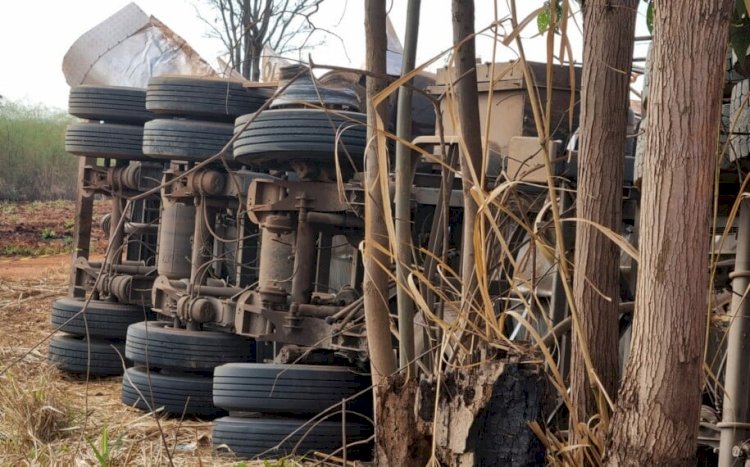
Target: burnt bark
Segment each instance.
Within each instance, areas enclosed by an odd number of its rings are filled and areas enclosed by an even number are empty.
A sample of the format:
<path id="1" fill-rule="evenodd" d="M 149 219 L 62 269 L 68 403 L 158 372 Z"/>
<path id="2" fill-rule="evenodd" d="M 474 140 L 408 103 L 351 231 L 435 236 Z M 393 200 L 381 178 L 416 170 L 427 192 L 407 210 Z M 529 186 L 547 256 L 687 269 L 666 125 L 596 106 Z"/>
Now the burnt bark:
<path id="1" fill-rule="evenodd" d="M 544 375 L 539 367 L 511 362 L 487 361 L 478 366 L 447 372 L 441 380 L 437 417 L 434 424 L 438 461 L 444 466 L 484 466 L 494 465 L 535 466 L 544 464 L 545 450 L 540 440 L 529 427 L 530 422 L 542 423 L 542 410 L 546 388 Z"/>
<path id="2" fill-rule="evenodd" d="M 432 439 L 424 423 L 417 416 L 417 411 L 413 409 L 417 401 L 419 385 L 416 379 L 412 378 L 407 379 L 405 374 L 397 374 L 382 381 L 380 390 L 381 396 L 377 403 L 376 411 L 379 415 L 379 422 L 376 426 L 377 450 L 377 458 L 379 465 L 402 466 L 410 465 L 421 466 L 427 465 L 431 454 Z M 431 402 L 430 409 L 434 411 L 434 401 Z"/>
<path id="3" fill-rule="evenodd" d="M 607 465 L 687 465 L 694 463 L 701 401 L 702 371 L 709 277 L 709 231 L 724 68 L 730 18 L 734 3 L 730 0 L 696 0 L 691 2 L 657 2 L 655 11 L 651 82 L 642 193 L 640 231 L 641 253 L 630 357 L 612 421 L 607 448 Z"/>
<path id="4" fill-rule="evenodd" d="M 591 0 L 586 2 L 584 10 L 584 36 L 580 128 L 578 161 L 577 216 L 605 226 L 615 232 L 620 230 L 622 219 L 622 194 L 626 132 L 628 117 L 630 77 L 636 16 L 638 0 Z M 582 350 L 584 346 L 589 350 L 593 367 L 607 394 L 614 398 L 618 379 L 618 338 L 620 249 L 596 228 L 582 222 L 576 229 L 574 296 L 576 309 L 579 314 L 579 327 L 573 330 L 571 372 L 571 398 L 578 415 L 570 420 L 585 424 L 598 410 L 595 391 L 589 378 Z"/>

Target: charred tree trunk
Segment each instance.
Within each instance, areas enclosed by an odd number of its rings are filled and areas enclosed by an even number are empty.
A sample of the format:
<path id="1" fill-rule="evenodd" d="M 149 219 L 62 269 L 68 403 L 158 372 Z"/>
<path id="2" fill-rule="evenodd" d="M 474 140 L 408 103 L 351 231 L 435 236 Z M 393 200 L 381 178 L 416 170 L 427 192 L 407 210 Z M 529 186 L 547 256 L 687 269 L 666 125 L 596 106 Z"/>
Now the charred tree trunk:
<path id="1" fill-rule="evenodd" d="M 379 419 L 376 425 L 376 458 L 379 466 L 424 466 L 428 464 L 431 454 L 432 441 L 431 432 L 432 426 L 422 422 L 414 408 L 416 404 L 421 403 L 427 406 L 426 411 L 432 414 L 434 410 L 434 400 L 426 401 L 419 401 L 419 384 L 415 378 L 407 378 L 407 374 L 401 373 L 385 379 L 381 384 L 381 394 L 377 402 L 376 411 Z"/>
<path id="2" fill-rule="evenodd" d="M 377 390 L 378 385 L 383 378 L 395 372 L 396 363 L 391 341 L 390 322 L 388 302 L 388 276 L 384 269 L 390 262 L 389 257 L 383 252 L 387 250 L 387 239 L 388 235 L 384 218 L 383 199 L 379 177 L 387 177 L 388 174 L 379 174 L 378 157 L 378 147 L 375 127 L 377 113 L 383 121 L 387 121 L 385 104 L 374 108 L 373 99 L 387 84 L 381 77 L 386 75 L 386 13 L 385 0 L 367 0 L 365 6 L 366 49 L 367 70 L 372 73 L 367 79 L 367 97 L 368 149 L 365 158 L 365 244 L 363 289 L 364 299 L 364 308 L 373 383 Z"/>
<path id="3" fill-rule="evenodd" d="M 639 0 L 589 0 L 584 5 L 584 35 L 580 130 L 578 161 L 577 216 L 605 226 L 615 232 L 620 230 L 622 219 L 622 193 L 630 78 L 636 15 Z M 573 333 L 571 372 L 571 396 L 579 423 L 586 423 L 598 410 L 595 396 L 582 353 L 581 341 L 590 352 L 593 368 L 608 395 L 614 398 L 618 377 L 618 338 L 620 249 L 595 227 L 581 223 L 576 230 L 574 297 L 580 325 Z"/>
<path id="4" fill-rule="evenodd" d="M 451 467 L 474 466 L 543 466 L 545 455 L 544 445 L 530 428 L 530 422 L 543 423 L 542 407 L 547 388 L 541 366 L 523 365 L 509 361 L 496 361 L 488 360 L 478 366 L 448 371 L 440 380 L 440 388 L 435 388 L 430 395 L 439 393 L 437 417 L 433 422 L 437 457 L 441 465 Z M 424 412 L 418 405 L 420 415 Z M 422 391 L 423 397 L 428 391 Z"/>
<path id="5" fill-rule="evenodd" d="M 458 80 L 455 84 L 454 100 L 457 104 L 459 134 L 462 140 L 460 163 L 463 183 L 463 198 L 464 204 L 461 260 L 462 294 L 462 311 L 466 313 L 476 294 L 475 251 L 473 239 L 477 212 L 478 207 L 469 192 L 473 186 L 480 183 L 482 166 L 482 145 L 478 101 L 475 40 L 474 36 L 474 0 L 453 0 L 452 4 L 454 45 L 459 47 L 455 53 L 455 76 Z"/>
<path id="6" fill-rule="evenodd" d="M 630 357 L 612 421 L 607 456 L 607 465 L 687 465 L 694 463 L 701 400 L 702 370 L 707 305 L 710 219 L 725 57 L 731 11 L 734 4 L 731 0 L 696 0 L 689 2 L 657 2 L 655 10 L 652 68 L 641 205 L 640 239 L 641 251 Z"/>

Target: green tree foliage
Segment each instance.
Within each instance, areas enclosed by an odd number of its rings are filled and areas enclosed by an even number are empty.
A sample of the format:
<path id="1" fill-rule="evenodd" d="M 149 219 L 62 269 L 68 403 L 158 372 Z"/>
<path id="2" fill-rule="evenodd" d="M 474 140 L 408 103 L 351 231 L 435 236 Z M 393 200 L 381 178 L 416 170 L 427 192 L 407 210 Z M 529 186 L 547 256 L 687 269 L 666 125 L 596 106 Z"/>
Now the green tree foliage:
<path id="1" fill-rule="evenodd" d="M 65 153 L 64 140 L 65 129 L 71 118 L 64 113 L 41 106 L 3 100 L 0 100 L 0 200 L 45 200 L 69 198 L 74 197 L 77 168 L 77 158 Z"/>

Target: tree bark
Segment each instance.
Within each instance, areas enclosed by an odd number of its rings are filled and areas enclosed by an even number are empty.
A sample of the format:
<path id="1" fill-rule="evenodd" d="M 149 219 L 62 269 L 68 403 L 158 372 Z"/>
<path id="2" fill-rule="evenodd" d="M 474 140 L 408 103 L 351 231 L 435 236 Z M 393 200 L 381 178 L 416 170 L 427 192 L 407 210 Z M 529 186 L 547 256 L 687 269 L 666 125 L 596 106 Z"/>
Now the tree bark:
<path id="1" fill-rule="evenodd" d="M 458 115 L 458 133 L 462 140 L 460 166 L 462 175 L 464 204 L 461 261 L 462 295 L 462 312 L 466 314 L 477 293 L 476 288 L 477 281 L 475 269 L 475 251 L 473 238 L 478 207 L 470 195 L 470 191 L 473 186 L 480 183 L 483 157 L 478 101 L 475 40 L 473 36 L 475 11 L 473 0 L 452 0 L 453 38 L 454 46 L 462 43 L 455 53 L 455 77 L 459 79 L 455 84 L 453 98 L 457 105 Z M 471 174 L 476 174 L 476 180 Z"/>
<path id="2" fill-rule="evenodd" d="M 250 58 L 250 54 L 252 50 L 252 43 L 253 37 L 250 31 L 252 27 L 253 19 L 251 12 L 250 4 L 249 0 L 243 0 L 242 5 L 242 18 L 241 43 L 236 46 L 239 48 L 243 48 L 241 54 L 238 54 L 238 65 L 240 68 L 238 69 L 244 77 L 250 79 L 251 65 Z"/>
<path id="3" fill-rule="evenodd" d="M 725 59 L 729 23 L 734 2 L 730 0 L 696 0 L 688 2 L 657 2 L 655 10 L 652 69 L 641 206 L 640 239 L 641 251 L 630 357 L 612 421 L 606 461 L 608 465 L 688 465 L 695 462 L 701 396 L 703 356 L 707 305 L 709 250 L 709 227 Z"/>
<path id="4" fill-rule="evenodd" d="M 639 0 L 588 0 L 584 9 L 584 34 L 580 130 L 578 159 L 577 216 L 602 225 L 616 232 L 620 230 L 622 219 L 622 193 L 630 78 L 636 15 Z M 613 397 L 617 387 L 618 371 L 618 338 L 620 249 L 596 228 L 582 222 L 576 229 L 574 296 L 576 307 L 579 314 L 580 334 L 573 331 L 571 373 L 571 396 L 578 423 L 586 423 L 597 411 L 596 394 L 592 388 L 582 352 L 581 340 L 590 352 L 593 367 L 607 394 Z M 575 435 L 574 426 L 570 431 Z"/>
<path id="5" fill-rule="evenodd" d="M 389 308 L 388 307 L 388 276 L 383 268 L 390 264 L 390 258 L 386 255 L 388 235 L 384 218 L 383 200 L 379 178 L 388 174 L 379 174 L 378 157 L 378 146 L 376 137 L 375 122 L 378 114 L 383 121 L 387 121 L 385 105 L 373 106 L 373 99 L 386 85 L 385 81 L 377 76 L 386 76 L 386 11 L 385 0 L 365 0 L 366 58 L 367 70 L 374 74 L 367 77 L 367 99 L 368 147 L 365 158 L 365 223 L 363 300 L 373 383 L 377 391 L 378 385 L 382 379 L 395 372 L 396 363 L 391 341 Z"/>
<path id="6" fill-rule="evenodd" d="M 250 56 L 245 58 L 250 62 L 250 70 L 249 74 L 244 76 L 252 81 L 259 81 L 261 74 L 260 64 L 263 51 L 263 44 L 255 44 L 252 48 Z"/>
<path id="7" fill-rule="evenodd" d="M 414 327 L 415 304 L 406 287 L 409 270 L 413 263 L 412 225 L 411 212 L 411 191 L 413 187 L 415 159 L 411 150 L 404 142 L 412 140 L 412 91 L 413 79 L 399 89 L 397 109 L 397 136 L 399 140 L 396 147 L 395 164 L 395 192 L 394 199 L 395 211 L 396 257 L 396 270 L 398 283 L 397 296 L 399 336 L 399 365 L 401 369 L 407 371 L 409 378 L 416 378 Z M 402 76 L 410 72 L 415 68 L 421 0 L 408 0 L 405 39 L 402 63 Z"/>

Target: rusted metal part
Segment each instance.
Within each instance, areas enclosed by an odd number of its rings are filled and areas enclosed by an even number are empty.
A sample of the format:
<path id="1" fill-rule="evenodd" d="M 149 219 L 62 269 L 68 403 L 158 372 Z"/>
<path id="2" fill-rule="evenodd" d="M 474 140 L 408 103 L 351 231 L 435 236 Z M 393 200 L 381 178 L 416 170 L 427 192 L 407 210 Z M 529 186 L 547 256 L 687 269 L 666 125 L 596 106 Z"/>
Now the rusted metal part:
<path id="1" fill-rule="evenodd" d="M 306 222 L 313 224 L 317 224 L 333 226 L 343 229 L 349 228 L 359 230 L 363 228 L 364 224 L 363 220 L 361 218 L 350 213 L 334 213 L 310 212 L 306 216 Z"/>
<path id="2" fill-rule="evenodd" d="M 292 303 L 297 304 L 304 304 L 309 303 L 314 287 L 315 272 L 317 249 L 316 250 L 317 232 L 311 223 L 307 222 L 304 208 L 302 208 L 298 218 L 294 252 L 294 271 L 292 280 L 291 297 Z"/>
<path id="3" fill-rule="evenodd" d="M 329 288 L 330 275 L 332 264 L 332 235 L 321 231 L 318 241 L 319 246 L 316 265 L 315 269 L 316 269 L 314 285 L 314 290 L 317 292 L 328 292 Z"/>
<path id="4" fill-rule="evenodd" d="M 326 318 L 334 315 L 341 310 L 342 307 L 338 306 L 326 305 L 301 304 L 297 305 L 292 305 L 293 311 L 295 311 L 301 316 L 325 319 Z"/>
<path id="5" fill-rule="evenodd" d="M 79 286 L 77 270 L 75 264 L 79 258 L 88 259 L 90 252 L 90 247 L 94 197 L 84 189 L 84 185 L 86 178 L 86 167 L 94 164 L 96 159 L 90 158 L 79 158 L 79 163 L 76 184 L 75 219 L 73 237 L 73 243 L 72 264 L 70 274 L 69 294 L 73 297 L 82 298 L 85 294 L 84 290 Z"/>
<path id="6" fill-rule="evenodd" d="M 330 341 L 332 334 L 332 327 L 323 319 L 302 316 L 294 313 L 287 309 L 273 309 L 269 307 L 269 303 L 262 300 L 260 294 L 252 290 L 241 295 L 237 301 L 237 311 L 235 319 L 235 329 L 238 334 L 254 338 L 259 341 L 272 341 L 280 343 L 320 348 L 330 348 Z"/>
<path id="7" fill-rule="evenodd" d="M 114 299 L 121 303 L 143 306 L 151 306 L 151 288 L 156 276 L 156 268 L 152 266 L 147 266 L 140 264 L 108 264 L 97 284 L 97 278 L 102 270 L 102 262 L 89 262 L 86 258 L 80 257 L 75 260 L 74 264 L 76 291 L 78 295 L 84 296 L 88 293 L 96 292 L 101 299 Z"/>
<path id="8" fill-rule="evenodd" d="M 111 202 L 110 224 L 108 253 L 105 261 L 109 266 L 120 263 L 123 253 L 124 227 L 121 223 L 125 202 L 125 200 L 119 197 L 112 197 Z"/>
<path id="9" fill-rule="evenodd" d="M 227 207 L 227 204 L 239 199 L 243 200 L 248 192 L 248 187 L 253 180 L 271 178 L 269 175 L 245 170 L 234 171 L 230 173 L 216 168 L 209 168 L 192 172 L 185 176 L 179 166 L 173 166 L 164 172 L 162 195 L 163 203 L 168 206 L 175 202 L 188 202 L 197 197 L 203 197 L 212 201 L 216 201 L 223 206 Z"/>
<path id="10" fill-rule="evenodd" d="M 161 164 L 134 161 L 126 165 L 120 165 L 113 167 L 99 166 L 92 162 L 85 165 L 82 183 L 83 190 L 88 194 L 104 194 L 118 196 L 132 196 L 158 186 L 163 168 Z"/>
<path id="11" fill-rule="evenodd" d="M 191 259 L 190 282 L 191 286 L 197 286 L 203 284 L 208 276 L 206 267 L 213 257 L 213 238 L 210 231 L 210 226 L 215 224 L 216 210 L 212 208 L 196 205 L 196 214 L 192 242 L 192 254 Z"/>
<path id="12" fill-rule="evenodd" d="M 171 280 L 164 276 L 159 276 L 154 282 L 152 290 L 152 309 L 164 318 L 177 319 L 181 322 L 186 323 L 210 324 L 230 329 L 234 327 L 236 299 L 244 290 L 236 287 L 202 286 L 193 287 L 190 291 L 190 284 L 188 280 Z"/>
<path id="13" fill-rule="evenodd" d="M 340 199 L 337 184 L 318 182 L 296 182 L 281 180 L 255 179 L 250 183 L 247 196 L 247 208 L 250 219 L 254 222 L 262 226 L 266 223 L 266 217 L 270 215 L 277 215 L 284 212 L 298 212 L 300 203 L 304 199 L 305 208 L 310 212 L 348 212 L 348 205 Z"/>
<path id="14" fill-rule="evenodd" d="M 261 228 L 261 246 L 259 272 L 259 290 L 268 292 L 270 295 L 283 296 L 283 302 L 286 302 L 286 296 L 291 290 L 291 280 L 293 273 L 292 245 L 293 237 L 291 234 L 281 235 L 274 233 L 270 230 L 265 228 Z"/>
<path id="15" fill-rule="evenodd" d="M 227 185 L 225 175 L 216 170 L 209 169 L 195 172 L 183 177 L 176 181 L 172 181 L 183 175 L 179 170 L 171 169 L 164 173 L 164 182 L 169 184 L 162 189 L 162 197 L 168 200 L 190 199 L 199 196 L 217 196 L 222 194 Z"/>
<path id="16" fill-rule="evenodd" d="M 189 278 L 191 270 L 190 260 L 192 255 L 191 237 L 193 233 L 196 216 L 196 210 L 194 206 L 181 203 L 175 203 L 164 208 L 161 215 L 158 245 L 158 266 L 159 274 L 172 279 Z"/>

